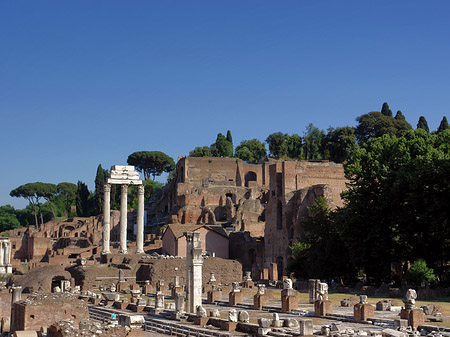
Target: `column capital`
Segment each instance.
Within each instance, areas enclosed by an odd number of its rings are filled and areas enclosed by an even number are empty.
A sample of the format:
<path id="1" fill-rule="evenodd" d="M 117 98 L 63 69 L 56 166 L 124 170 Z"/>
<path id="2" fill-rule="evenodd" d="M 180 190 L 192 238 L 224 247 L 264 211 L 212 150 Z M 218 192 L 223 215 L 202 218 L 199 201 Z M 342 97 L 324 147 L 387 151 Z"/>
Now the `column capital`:
<path id="1" fill-rule="evenodd" d="M 106 183 L 105 185 L 104 183 L 104 192 L 110 193 L 109 192 L 111 191 L 111 184 Z"/>
<path id="2" fill-rule="evenodd" d="M 121 184 L 121 192 L 123 193 L 128 191 L 128 184 Z"/>
<path id="3" fill-rule="evenodd" d="M 145 190 L 145 188 L 143 184 L 139 185 L 138 186 L 138 194 L 144 194 Z"/>

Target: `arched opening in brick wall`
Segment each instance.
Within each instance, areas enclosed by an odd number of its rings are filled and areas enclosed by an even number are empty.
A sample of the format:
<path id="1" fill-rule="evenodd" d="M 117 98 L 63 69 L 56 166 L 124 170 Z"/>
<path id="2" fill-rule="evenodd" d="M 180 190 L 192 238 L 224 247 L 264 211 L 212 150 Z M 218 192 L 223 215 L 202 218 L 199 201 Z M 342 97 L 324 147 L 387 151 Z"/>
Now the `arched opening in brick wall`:
<path id="1" fill-rule="evenodd" d="M 257 174 L 255 172 L 251 171 L 249 171 L 245 176 L 245 186 L 247 187 L 249 186 L 249 182 L 252 181 L 257 181 Z"/>

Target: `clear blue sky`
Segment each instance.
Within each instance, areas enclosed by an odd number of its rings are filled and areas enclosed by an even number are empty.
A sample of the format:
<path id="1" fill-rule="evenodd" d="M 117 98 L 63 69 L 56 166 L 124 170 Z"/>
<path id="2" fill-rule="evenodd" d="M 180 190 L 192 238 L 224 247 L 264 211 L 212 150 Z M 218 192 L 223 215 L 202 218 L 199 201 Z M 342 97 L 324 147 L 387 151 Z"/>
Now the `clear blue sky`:
<path id="1" fill-rule="evenodd" d="M 27 204 L 24 200 L 9 197 L 10 190 L 24 183 L 38 181 L 58 183 L 84 181 L 92 190 L 97 164 L 107 168 L 115 164 L 125 164 L 129 153 L 141 150 L 161 150 L 175 158 L 187 154 L 196 146 L 209 145 L 215 141 L 217 133 L 231 130 L 235 145 L 244 139 L 257 138 L 263 141 L 271 133 L 279 131 L 302 135 L 308 122 L 322 129 L 355 124 L 356 116 L 379 109 L 386 100 L 394 112 L 400 109 L 415 128 L 420 114 L 425 116 L 434 131 L 444 115 L 450 118 L 450 1 L 335 1 L 244 1 L 191 1 L 149 0 L 141 1 L 87 0 L 43 1 L 1 0 L 0 5 L 0 103 L 1 125 L 0 205 L 8 203 L 20 208 Z"/>

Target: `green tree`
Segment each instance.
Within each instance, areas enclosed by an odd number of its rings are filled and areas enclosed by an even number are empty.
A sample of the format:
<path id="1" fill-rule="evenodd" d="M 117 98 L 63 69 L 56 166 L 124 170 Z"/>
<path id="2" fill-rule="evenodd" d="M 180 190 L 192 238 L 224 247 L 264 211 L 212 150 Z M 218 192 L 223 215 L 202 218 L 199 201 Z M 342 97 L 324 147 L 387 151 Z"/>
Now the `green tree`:
<path id="1" fill-rule="evenodd" d="M 428 124 L 424 116 L 420 116 L 419 119 L 417 126 L 417 129 L 422 129 L 429 133 L 430 132 Z"/>
<path id="2" fill-rule="evenodd" d="M 293 244 L 291 249 L 295 258 L 289 263 L 287 268 L 289 272 L 294 272 L 295 276 L 299 278 L 328 278 L 346 276 L 350 275 L 354 273 L 353 267 L 348 262 L 348 257 L 349 253 L 341 236 L 337 228 L 334 223 L 333 215 L 329 208 L 327 201 L 324 197 L 320 196 L 316 200 L 308 209 L 309 215 L 303 218 L 301 225 L 304 232 L 303 238 L 298 242 Z"/>
<path id="3" fill-rule="evenodd" d="M 390 110 L 389 106 L 387 102 L 384 102 L 382 106 L 381 113 L 382 114 L 385 116 L 392 117 L 393 115 L 391 109 Z"/>
<path id="4" fill-rule="evenodd" d="M 303 139 L 297 134 L 290 135 L 286 134 L 285 135 L 285 140 L 287 148 L 287 157 L 288 157 L 292 159 L 302 159 L 303 155 Z"/>
<path id="5" fill-rule="evenodd" d="M 306 127 L 303 139 L 304 140 L 303 149 L 304 155 L 306 159 L 314 160 L 323 158 L 322 140 L 325 136 L 324 131 L 320 130 L 311 123 Z"/>
<path id="6" fill-rule="evenodd" d="M 410 124 L 405 120 L 401 118 L 402 114 L 397 117 L 399 118 L 394 118 L 391 116 L 387 116 L 379 112 L 374 111 L 360 116 L 356 118 L 358 124 L 355 131 L 355 135 L 357 140 L 360 145 L 366 142 L 371 139 L 383 136 L 384 135 L 393 135 L 400 137 L 404 133 L 412 128 Z"/>
<path id="7" fill-rule="evenodd" d="M 34 183 L 28 183 L 20 186 L 10 192 L 10 196 L 15 197 L 19 197 L 24 198 L 32 205 L 34 213 L 36 228 L 39 224 L 38 222 L 37 211 L 37 207 L 39 210 L 40 217 L 41 221 L 41 224 L 43 224 L 43 218 L 40 200 L 43 196 L 41 192 L 43 187 L 41 187 L 42 183 L 38 182 Z"/>
<path id="8" fill-rule="evenodd" d="M 406 279 L 411 282 L 413 286 L 418 287 L 423 287 L 425 282 L 429 283 L 435 281 L 436 277 L 432 268 L 428 268 L 425 260 L 419 259 L 411 264 L 411 266 L 408 271 L 406 275 Z"/>
<path id="9" fill-rule="evenodd" d="M 448 122 L 446 116 L 444 116 L 440 123 L 439 128 L 438 126 L 437 133 L 443 132 L 442 131 L 450 129 L 449 123 Z"/>
<path id="10" fill-rule="evenodd" d="M 104 185 L 106 184 L 109 174 L 108 170 L 103 169 L 101 165 L 102 164 L 99 164 L 97 169 L 95 181 L 95 190 L 94 195 L 95 195 L 94 199 L 95 207 L 95 213 L 98 214 L 102 213 L 103 208 L 104 192 Z"/>
<path id="11" fill-rule="evenodd" d="M 233 144 L 227 140 L 227 138 L 222 134 L 220 132 L 217 136 L 216 142 L 212 144 L 210 148 L 211 152 L 214 157 L 232 157 L 233 155 Z"/>
<path id="12" fill-rule="evenodd" d="M 16 228 L 22 227 L 16 215 L 16 212 L 14 208 L 10 205 L 3 205 L 5 206 L 0 206 L 0 231 L 4 231 Z"/>
<path id="13" fill-rule="evenodd" d="M 232 144 L 233 147 L 233 142 L 231 132 L 230 130 L 227 130 L 226 139 L 228 142 Z"/>
<path id="14" fill-rule="evenodd" d="M 280 158 L 286 156 L 288 152 L 288 148 L 286 140 L 286 134 L 285 134 L 281 132 L 277 132 L 269 135 L 266 139 L 266 143 L 268 143 L 271 156 L 275 158 Z"/>
<path id="15" fill-rule="evenodd" d="M 450 258 L 450 212 L 447 205 L 450 201 L 450 130 L 436 135 L 431 135 L 421 129 L 407 131 L 402 137 L 385 135 L 367 142 L 361 147 L 356 149 L 345 168 L 347 177 L 350 181 L 349 189 L 343 195 L 346 205 L 340 212 L 340 225 L 351 255 L 351 263 L 363 269 L 368 276 L 378 280 L 390 278 L 392 264 L 407 266 L 408 262 L 423 258 L 435 267 L 442 267 Z"/>
<path id="16" fill-rule="evenodd" d="M 324 148 L 324 152 L 325 158 L 337 163 L 342 163 L 348 160 L 351 155 L 355 149 L 357 145 L 356 146 L 355 128 L 346 126 L 348 127 L 333 128 L 329 128 L 327 134 L 324 138 L 323 144 Z"/>
<path id="17" fill-rule="evenodd" d="M 208 146 L 205 146 L 201 147 L 195 147 L 194 150 L 190 151 L 189 156 L 194 157 L 212 157 L 212 154 L 209 147 Z"/>
<path id="18" fill-rule="evenodd" d="M 153 180 L 164 172 L 170 173 L 175 168 L 175 164 L 172 158 L 166 154 L 162 152 L 158 151 L 138 151 L 140 152 L 135 152 L 129 155 L 127 161 L 129 165 L 134 165 L 138 171 L 144 173 L 144 179 L 148 180 L 152 174 Z"/>
<path id="19" fill-rule="evenodd" d="M 396 114 L 395 119 L 399 121 L 406 121 L 406 119 L 402 112 L 399 109 Z"/>
<path id="20" fill-rule="evenodd" d="M 69 217 L 70 213 L 70 209 L 72 204 L 76 199 L 77 193 L 77 185 L 67 182 L 62 182 L 57 185 L 57 190 L 60 196 L 62 196 L 65 201 L 65 213 L 66 217 Z"/>
<path id="21" fill-rule="evenodd" d="M 50 207 L 52 215 L 52 219 L 56 219 L 56 215 L 52 204 L 53 199 L 55 196 L 57 192 L 57 187 L 55 184 L 49 183 L 38 183 L 36 193 L 38 194 L 45 199 L 48 203 Z"/>
<path id="22" fill-rule="evenodd" d="M 256 139 L 249 140 L 244 140 L 236 147 L 235 152 L 236 157 L 246 161 L 255 161 L 265 157 L 266 155 L 266 151 L 265 144 Z"/>
<path id="23" fill-rule="evenodd" d="M 89 199 L 90 193 L 86 184 L 78 180 L 77 187 L 76 202 L 76 206 L 77 216 L 82 217 L 90 216 L 89 215 L 89 210 L 90 212 L 89 203 Z"/>

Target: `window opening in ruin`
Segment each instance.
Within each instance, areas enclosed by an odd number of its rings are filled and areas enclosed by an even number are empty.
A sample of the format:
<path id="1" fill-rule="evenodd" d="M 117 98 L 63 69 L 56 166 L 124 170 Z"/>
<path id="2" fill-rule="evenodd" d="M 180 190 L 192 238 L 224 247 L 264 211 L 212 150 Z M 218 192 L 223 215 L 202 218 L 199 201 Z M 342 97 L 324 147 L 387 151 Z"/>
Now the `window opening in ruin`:
<path id="1" fill-rule="evenodd" d="M 256 255 L 255 248 L 254 250 L 253 248 L 249 250 L 248 255 L 250 264 L 252 265 L 256 263 Z"/>
<path id="2" fill-rule="evenodd" d="M 30 318 L 33 319 L 35 318 L 35 315 L 30 315 Z"/>
<path id="3" fill-rule="evenodd" d="M 276 260 L 277 265 L 278 277 L 279 280 L 282 280 L 284 264 L 283 263 L 283 258 L 282 256 L 278 256 Z"/>
<path id="4" fill-rule="evenodd" d="M 278 201 L 277 206 L 277 229 L 280 230 L 282 229 L 282 205 L 281 201 Z"/>
<path id="5" fill-rule="evenodd" d="M 12 244 L 12 249 L 16 249 L 16 244 Z"/>
<path id="6" fill-rule="evenodd" d="M 277 185 L 277 196 L 280 197 L 281 197 L 282 193 L 282 175 L 281 173 L 277 173 L 276 181 Z"/>
<path id="7" fill-rule="evenodd" d="M 245 176 L 245 186 L 247 187 L 249 186 L 249 182 L 252 181 L 257 181 L 257 174 L 255 172 L 251 171 L 249 171 Z"/>

